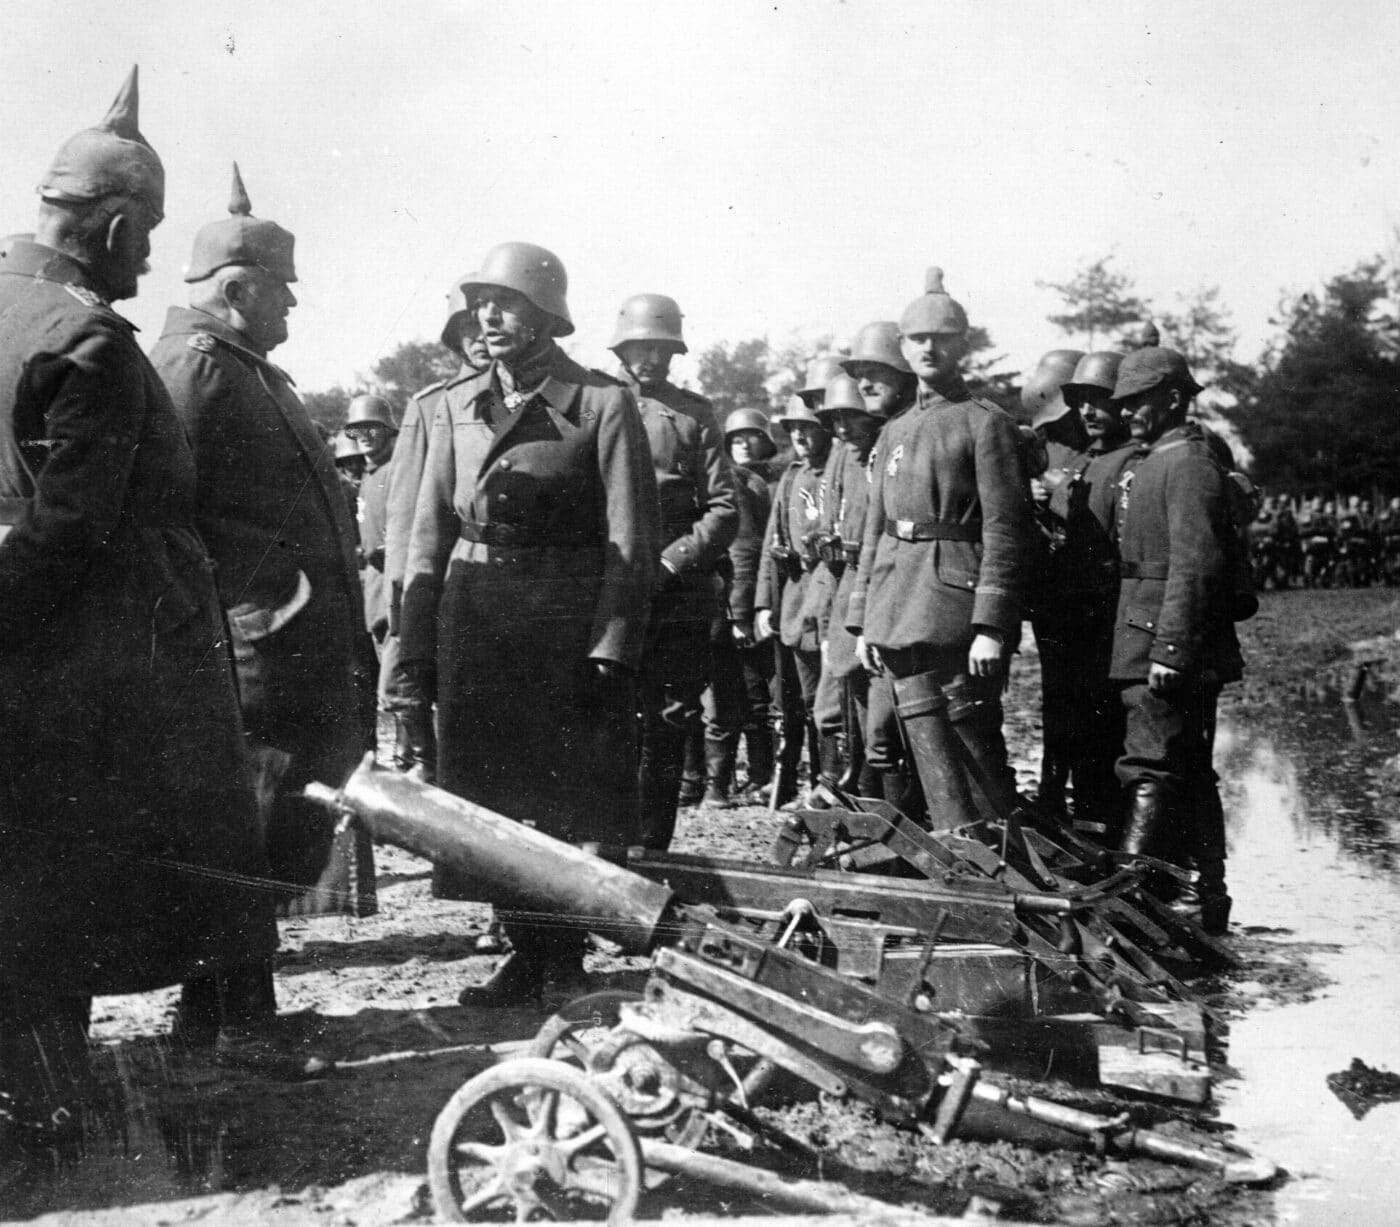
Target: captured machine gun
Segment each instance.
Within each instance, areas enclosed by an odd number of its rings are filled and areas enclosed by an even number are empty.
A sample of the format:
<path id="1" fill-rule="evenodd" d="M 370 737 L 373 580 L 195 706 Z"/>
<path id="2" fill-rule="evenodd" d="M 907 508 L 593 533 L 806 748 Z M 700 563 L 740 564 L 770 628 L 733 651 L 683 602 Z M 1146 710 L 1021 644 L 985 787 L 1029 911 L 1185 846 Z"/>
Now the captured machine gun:
<path id="1" fill-rule="evenodd" d="M 1073 948 L 1089 915 L 1118 888 L 1059 893 L 1012 890 L 999 881 L 884 880 L 820 869 L 799 870 L 618 850 L 607 857 L 561 843 L 502 816 L 365 761 L 338 792 L 313 784 L 307 794 L 335 808 L 374 836 L 449 867 L 484 903 L 583 927 L 653 961 L 644 994 L 583 997 L 544 1027 L 529 1058 L 505 1062 L 463 1085 L 438 1118 L 429 1150 L 430 1181 L 440 1213 L 453 1219 L 510 1202 L 519 1214 L 555 1210 L 549 1198 L 603 1198 L 614 1221 L 626 1221 L 644 1184 L 658 1173 L 682 1171 L 754 1189 L 762 1174 L 697 1150 L 711 1126 L 765 1132 L 750 1106 L 776 1067 L 829 1095 L 858 1097 L 892 1122 L 921 1126 L 936 1140 L 991 1132 L 1052 1145 L 1089 1144 L 1107 1152 L 1149 1154 L 1209 1169 L 1232 1181 L 1268 1180 L 1274 1167 L 1234 1151 L 1180 1140 L 1134 1126 L 1127 1115 L 1101 1116 L 988 1085 L 955 1018 L 970 1004 L 987 1015 L 1069 1018 L 1077 1012 L 1144 1056 L 1176 1062 L 1186 1074 L 1203 1059 L 1200 1014 L 1165 975 L 1154 985 L 1136 962 L 1106 947 Z M 802 1200 L 789 1188 L 788 1199 L 808 1208 L 833 1208 L 828 1193 Z M 998 1055 L 983 1040 L 972 1048 L 989 1060 Z"/>

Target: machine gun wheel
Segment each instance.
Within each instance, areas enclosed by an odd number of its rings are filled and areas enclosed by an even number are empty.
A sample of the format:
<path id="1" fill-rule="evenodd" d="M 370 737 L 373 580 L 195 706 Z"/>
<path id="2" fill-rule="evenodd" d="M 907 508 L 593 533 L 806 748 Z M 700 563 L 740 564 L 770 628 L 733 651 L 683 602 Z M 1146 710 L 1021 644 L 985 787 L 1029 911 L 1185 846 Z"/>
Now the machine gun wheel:
<path id="1" fill-rule="evenodd" d="M 642 993 L 608 989 L 571 1000 L 544 1023 L 525 1054 L 529 1057 L 547 1059 L 577 1067 L 604 1086 L 638 1133 L 692 1149 L 702 1146 L 712 1117 L 709 1107 L 722 1107 L 728 1114 L 748 1116 L 747 1109 L 767 1087 L 777 1070 L 773 1063 L 715 1037 L 688 1035 L 679 1045 L 652 1041 L 627 1029 L 624 1011 L 645 1002 Z M 648 1173 L 648 1188 L 660 1182 Z"/>
<path id="2" fill-rule="evenodd" d="M 484 1212 L 513 1212 L 515 1221 L 601 1219 L 613 1225 L 631 1222 L 643 1185 L 644 1165 L 636 1135 L 619 1107 L 579 1069 L 553 1061 L 519 1057 L 493 1067 L 466 1082 L 445 1105 L 435 1123 L 428 1149 L 428 1181 L 439 1217 L 448 1222 L 468 1222 Z"/>

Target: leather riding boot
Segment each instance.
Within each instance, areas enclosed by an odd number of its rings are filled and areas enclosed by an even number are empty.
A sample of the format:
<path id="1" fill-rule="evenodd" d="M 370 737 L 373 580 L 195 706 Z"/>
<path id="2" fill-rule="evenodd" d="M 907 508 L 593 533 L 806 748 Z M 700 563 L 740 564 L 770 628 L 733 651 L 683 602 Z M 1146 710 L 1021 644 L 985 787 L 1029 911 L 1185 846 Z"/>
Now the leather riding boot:
<path id="1" fill-rule="evenodd" d="M 747 755 L 747 779 L 745 787 L 749 789 L 762 789 L 767 787 L 772 779 L 774 768 L 774 739 L 770 730 L 765 727 L 744 732 Z"/>
<path id="2" fill-rule="evenodd" d="M 718 738 L 706 738 L 704 744 L 706 768 L 706 780 L 703 805 L 728 806 L 731 802 L 731 790 L 734 773 L 735 750 L 737 737 L 734 733 Z"/>
<path id="3" fill-rule="evenodd" d="M 1125 853 L 1167 860 L 1173 859 L 1173 819 L 1174 799 L 1158 780 L 1138 780 L 1128 787 L 1128 809 L 1120 850 Z M 1162 901 L 1170 903 L 1180 895 L 1180 884 L 1163 873 L 1149 873 L 1143 884 Z"/>
<path id="4" fill-rule="evenodd" d="M 834 797 L 827 789 L 836 786 L 843 773 L 842 737 L 832 734 L 819 734 L 817 744 L 818 780 L 807 800 L 808 809 L 830 809 L 834 803 Z"/>
<path id="5" fill-rule="evenodd" d="M 897 712 L 923 791 L 931 829 L 942 830 L 971 825 L 981 820 L 974 804 L 956 735 L 948 719 L 948 700 L 935 674 L 926 673 L 893 680 Z"/>
<path id="6" fill-rule="evenodd" d="M 680 729 L 667 728 L 647 734 L 644 739 L 638 775 L 641 819 L 640 843 L 647 848 L 663 851 L 668 848 L 674 833 L 681 796 L 683 765 L 687 750 L 687 736 Z M 703 793 L 703 742 L 698 747 L 693 805 Z"/>
<path id="7" fill-rule="evenodd" d="M 806 728 L 804 724 L 798 724 L 788 733 L 780 736 L 777 754 L 776 799 L 779 807 L 798 796 L 798 782 Z"/>
<path id="8" fill-rule="evenodd" d="M 685 807 L 699 804 L 703 796 L 706 776 L 706 753 L 703 736 L 699 730 L 690 730 L 685 736 L 678 800 L 679 805 Z"/>
<path id="9" fill-rule="evenodd" d="M 967 771 L 976 784 L 974 800 L 984 802 L 978 808 L 996 819 L 1007 819 L 1020 805 L 1014 771 L 1010 766 L 1001 726 L 1001 711 L 999 701 L 989 697 L 983 685 L 967 676 L 943 687 L 948 704 L 948 719 L 966 754 Z"/>

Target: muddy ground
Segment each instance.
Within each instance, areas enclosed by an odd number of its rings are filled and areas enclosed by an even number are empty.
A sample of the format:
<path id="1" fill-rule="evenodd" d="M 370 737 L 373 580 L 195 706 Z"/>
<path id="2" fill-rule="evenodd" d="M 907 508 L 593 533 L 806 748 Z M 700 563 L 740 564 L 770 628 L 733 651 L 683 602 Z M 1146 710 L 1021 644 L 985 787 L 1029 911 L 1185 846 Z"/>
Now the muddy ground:
<path id="1" fill-rule="evenodd" d="M 531 1011 L 468 1012 L 456 1004 L 460 987 L 486 979 L 495 961 L 472 950 L 488 919 L 485 908 L 432 900 L 427 864 L 393 848 L 378 854 L 380 914 L 370 919 L 299 922 L 284 925 L 277 984 L 282 1007 L 338 1068 L 325 1080 L 296 1086 L 216 1069 L 180 1057 L 163 1041 L 174 992 L 98 1000 L 93 1034 L 104 1079 L 120 1106 L 122 1137 L 96 1137 L 85 1161 L 56 1181 L 0 1203 L 11 1216 L 95 1226 L 142 1223 L 379 1224 L 431 1219 L 423 1173 L 426 1140 L 438 1110 L 460 1083 L 531 1039 L 543 1016 Z M 771 1120 L 819 1149 L 829 1175 L 891 1202 L 956 1216 L 975 1195 L 1015 1219 L 1073 1224 L 1272 1222 L 1272 1190 L 1234 1188 L 1190 1170 L 1148 1161 L 1123 1162 L 1070 1153 L 1043 1155 L 1005 1144 L 952 1143 L 937 1148 L 919 1135 L 882 1126 L 866 1110 L 807 1097 L 770 1109 Z M 1238 719 L 1286 725 L 1293 704 L 1337 699 L 1355 679 L 1353 641 L 1372 640 L 1367 684 L 1373 691 L 1394 685 L 1396 652 L 1384 641 L 1400 622 L 1400 608 L 1390 593 L 1270 593 L 1260 617 L 1243 628 L 1251 679 L 1226 701 Z M 1201 990 L 1227 1021 L 1263 1003 L 1304 999 L 1322 986 L 1305 946 L 1237 926 L 1231 939 L 1245 965 L 1239 974 L 1200 983 Z M 682 819 L 677 849 L 764 860 L 777 825 L 759 808 L 690 810 Z M 1007 734 L 1025 786 L 1031 786 L 1038 729 L 1034 650 L 1017 659 L 1007 701 Z M 763 1208 L 692 1182 L 674 1180 L 643 1201 L 643 1217 L 752 1214 Z M 592 987 L 639 987 L 645 964 L 596 953 L 588 962 Z M 1145 1115 L 1168 1131 L 1184 1127 L 1186 1112 L 1148 1104 Z M 1063 1086 L 1038 1087 L 1082 1103 L 1105 1106 L 1106 1096 Z M 1189 1123 L 1228 1140 L 1229 1126 L 1204 1114 Z M 1215 1054 L 1228 1072 L 1228 1046 Z"/>

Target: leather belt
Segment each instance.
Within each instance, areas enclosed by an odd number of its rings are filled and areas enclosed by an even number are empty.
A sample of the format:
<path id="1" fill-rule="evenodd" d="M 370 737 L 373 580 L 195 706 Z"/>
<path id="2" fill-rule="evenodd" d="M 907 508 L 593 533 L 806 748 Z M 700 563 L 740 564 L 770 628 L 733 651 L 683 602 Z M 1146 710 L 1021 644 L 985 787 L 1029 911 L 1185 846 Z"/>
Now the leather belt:
<path id="1" fill-rule="evenodd" d="M 502 548 L 563 547 L 581 547 L 597 543 L 586 539 L 550 534 L 540 527 L 502 522 L 483 522 L 465 521 L 460 524 L 459 535 L 462 540 Z"/>
<path id="2" fill-rule="evenodd" d="M 981 542 L 982 526 L 980 521 L 963 522 L 936 520 L 900 520 L 886 519 L 884 525 L 885 534 L 907 542 L 916 542 L 942 540 Z"/>
<path id="3" fill-rule="evenodd" d="M 1119 573 L 1121 578 L 1130 579 L 1160 580 L 1164 581 L 1168 578 L 1169 570 L 1168 564 L 1142 561 L 1138 562 L 1124 560 L 1119 563 Z"/>

